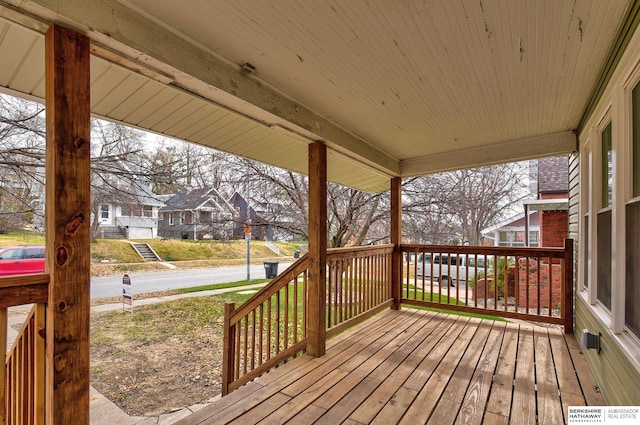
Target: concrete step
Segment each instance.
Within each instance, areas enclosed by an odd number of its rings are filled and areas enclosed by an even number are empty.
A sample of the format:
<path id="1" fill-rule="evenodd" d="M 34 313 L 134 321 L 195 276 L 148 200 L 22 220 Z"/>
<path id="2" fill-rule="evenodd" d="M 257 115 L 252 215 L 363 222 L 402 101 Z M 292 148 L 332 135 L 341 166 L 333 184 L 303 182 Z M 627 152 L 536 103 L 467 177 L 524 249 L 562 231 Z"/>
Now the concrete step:
<path id="1" fill-rule="evenodd" d="M 136 243 L 132 243 L 133 247 L 140 256 L 146 261 L 161 261 L 161 258 L 153 250 L 148 244 Z"/>
<path id="2" fill-rule="evenodd" d="M 99 236 L 98 237 L 102 239 L 121 239 L 125 238 L 125 235 L 119 227 L 115 226 L 109 226 L 107 227 L 100 227 L 98 232 Z"/>

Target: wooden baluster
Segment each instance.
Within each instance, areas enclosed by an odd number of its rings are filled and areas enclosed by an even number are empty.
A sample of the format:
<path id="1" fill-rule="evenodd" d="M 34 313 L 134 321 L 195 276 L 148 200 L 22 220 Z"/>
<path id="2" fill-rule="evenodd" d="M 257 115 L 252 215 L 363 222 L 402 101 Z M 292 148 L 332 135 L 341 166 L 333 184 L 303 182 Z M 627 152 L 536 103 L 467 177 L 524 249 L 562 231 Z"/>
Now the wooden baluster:
<path id="1" fill-rule="evenodd" d="M 284 307 L 284 312 L 283 345 L 283 349 L 287 349 L 289 345 L 289 290 L 289 286 L 287 283 L 284 288 L 285 292 L 283 307 Z"/>
<path id="2" fill-rule="evenodd" d="M 293 342 L 294 344 L 298 342 L 298 328 L 299 324 L 298 309 L 299 298 L 298 291 L 298 276 L 295 276 L 293 283 L 294 296 L 293 307 L 293 315 L 294 319 L 293 322 Z"/>
<path id="3" fill-rule="evenodd" d="M 258 365 L 261 365 L 263 363 L 264 349 L 264 303 L 259 304 L 259 342 Z"/>
<path id="4" fill-rule="evenodd" d="M 271 359 L 272 347 L 273 347 L 272 340 L 272 328 L 273 324 L 272 309 L 272 297 L 269 297 L 267 301 L 267 321 L 268 319 L 267 328 L 267 345 L 268 343 L 267 352 L 267 360 Z"/>

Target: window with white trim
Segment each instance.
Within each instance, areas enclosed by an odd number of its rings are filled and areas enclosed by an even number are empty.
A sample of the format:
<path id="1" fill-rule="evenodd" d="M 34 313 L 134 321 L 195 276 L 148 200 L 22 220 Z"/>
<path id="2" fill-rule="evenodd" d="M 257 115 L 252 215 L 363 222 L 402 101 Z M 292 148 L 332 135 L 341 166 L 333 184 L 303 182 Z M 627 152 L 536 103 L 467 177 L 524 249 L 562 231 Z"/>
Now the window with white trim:
<path id="1" fill-rule="evenodd" d="M 625 206 L 625 233 L 626 237 L 625 246 L 626 253 L 625 270 L 625 326 L 636 336 L 640 337 L 640 262 L 638 258 L 640 251 L 640 83 L 633 88 L 631 94 L 632 120 L 631 159 L 630 171 L 631 175 L 631 194 L 633 198 Z"/>
<path id="2" fill-rule="evenodd" d="M 611 205 L 612 201 L 613 175 L 613 161 L 612 148 L 613 144 L 612 135 L 612 122 L 609 122 L 601 133 L 601 157 L 600 170 L 601 186 L 600 199 L 602 208 L 597 215 L 597 298 L 607 309 L 611 310 L 611 281 L 612 239 L 611 235 L 612 225 L 612 212 Z"/>

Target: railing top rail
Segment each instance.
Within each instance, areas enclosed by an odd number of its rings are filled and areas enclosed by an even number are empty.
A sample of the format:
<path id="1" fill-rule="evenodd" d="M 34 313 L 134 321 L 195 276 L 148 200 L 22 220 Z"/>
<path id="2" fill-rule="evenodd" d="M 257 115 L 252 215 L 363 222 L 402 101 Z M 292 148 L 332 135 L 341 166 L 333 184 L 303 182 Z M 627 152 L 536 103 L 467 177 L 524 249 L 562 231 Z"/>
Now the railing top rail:
<path id="1" fill-rule="evenodd" d="M 0 277 L 0 290 L 3 288 L 8 288 L 20 286 L 27 286 L 44 284 L 48 284 L 50 280 L 50 275 L 47 273 L 39 273 L 35 274 L 29 274 L 6 276 Z"/>
<path id="2" fill-rule="evenodd" d="M 230 316 L 230 324 L 234 325 L 242 318 L 257 307 L 299 275 L 305 271 L 308 267 L 308 254 L 305 254 L 281 273 L 269 283 L 261 289 L 237 309 L 232 312 Z"/>
<path id="3" fill-rule="evenodd" d="M 0 277 L 0 308 L 10 307 L 15 306 L 34 303 L 43 303 L 48 301 L 48 287 L 51 276 L 47 273 L 42 273 L 38 274 L 32 274 Z"/>
<path id="4" fill-rule="evenodd" d="M 542 248 L 520 247 L 473 246 L 430 245 L 413 244 L 401 244 L 401 252 L 437 252 L 454 254 L 481 255 L 495 255 L 540 257 L 563 258 L 565 252 L 565 248 Z"/>
<path id="5" fill-rule="evenodd" d="M 332 257 L 339 256 L 350 255 L 354 253 L 366 255 L 375 254 L 389 253 L 393 251 L 394 245 L 390 244 L 386 244 L 382 245 L 372 245 L 349 247 L 333 248 L 327 249 L 327 257 Z"/>

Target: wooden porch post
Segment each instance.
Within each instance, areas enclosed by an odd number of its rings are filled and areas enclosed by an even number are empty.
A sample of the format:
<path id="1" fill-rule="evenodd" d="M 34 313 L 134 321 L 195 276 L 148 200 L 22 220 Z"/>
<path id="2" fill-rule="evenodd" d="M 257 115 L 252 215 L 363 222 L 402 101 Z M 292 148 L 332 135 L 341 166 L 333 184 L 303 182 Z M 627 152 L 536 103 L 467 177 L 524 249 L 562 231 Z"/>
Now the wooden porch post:
<path id="1" fill-rule="evenodd" d="M 46 332 L 46 423 L 51 424 L 89 424 L 89 367 L 90 257 L 90 102 L 90 43 L 87 37 L 53 24 L 45 36 L 46 134 L 46 266 L 50 276 Z"/>
<path id="2" fill-rule="evenodd" d="M 400 177 L 391 178 L 391 232 L 390 239 L 394 247 L 392 258 L 392 267 L 391 286 L 393 301 L 392 309 L 399 310 L 401 306 L 400 300 L 401 296 L 402 270 L 402 254 L 400 250 L 400 246 L 402 237 L 402 203 L 401 199 L 402 181 Z"/>
<path id="3" fill-rule="evenodd" d="M 309 243 L 308 258 L 309 264 L 308 315 L 308 328 L 307 354 L 317 357 L 324 355 L 326 348 L 326 266 L 327 232 L 327 159 L 326 146 L 321 143 L 317 142 L 309 145 L 309 210 L 308 233 Z"/>

